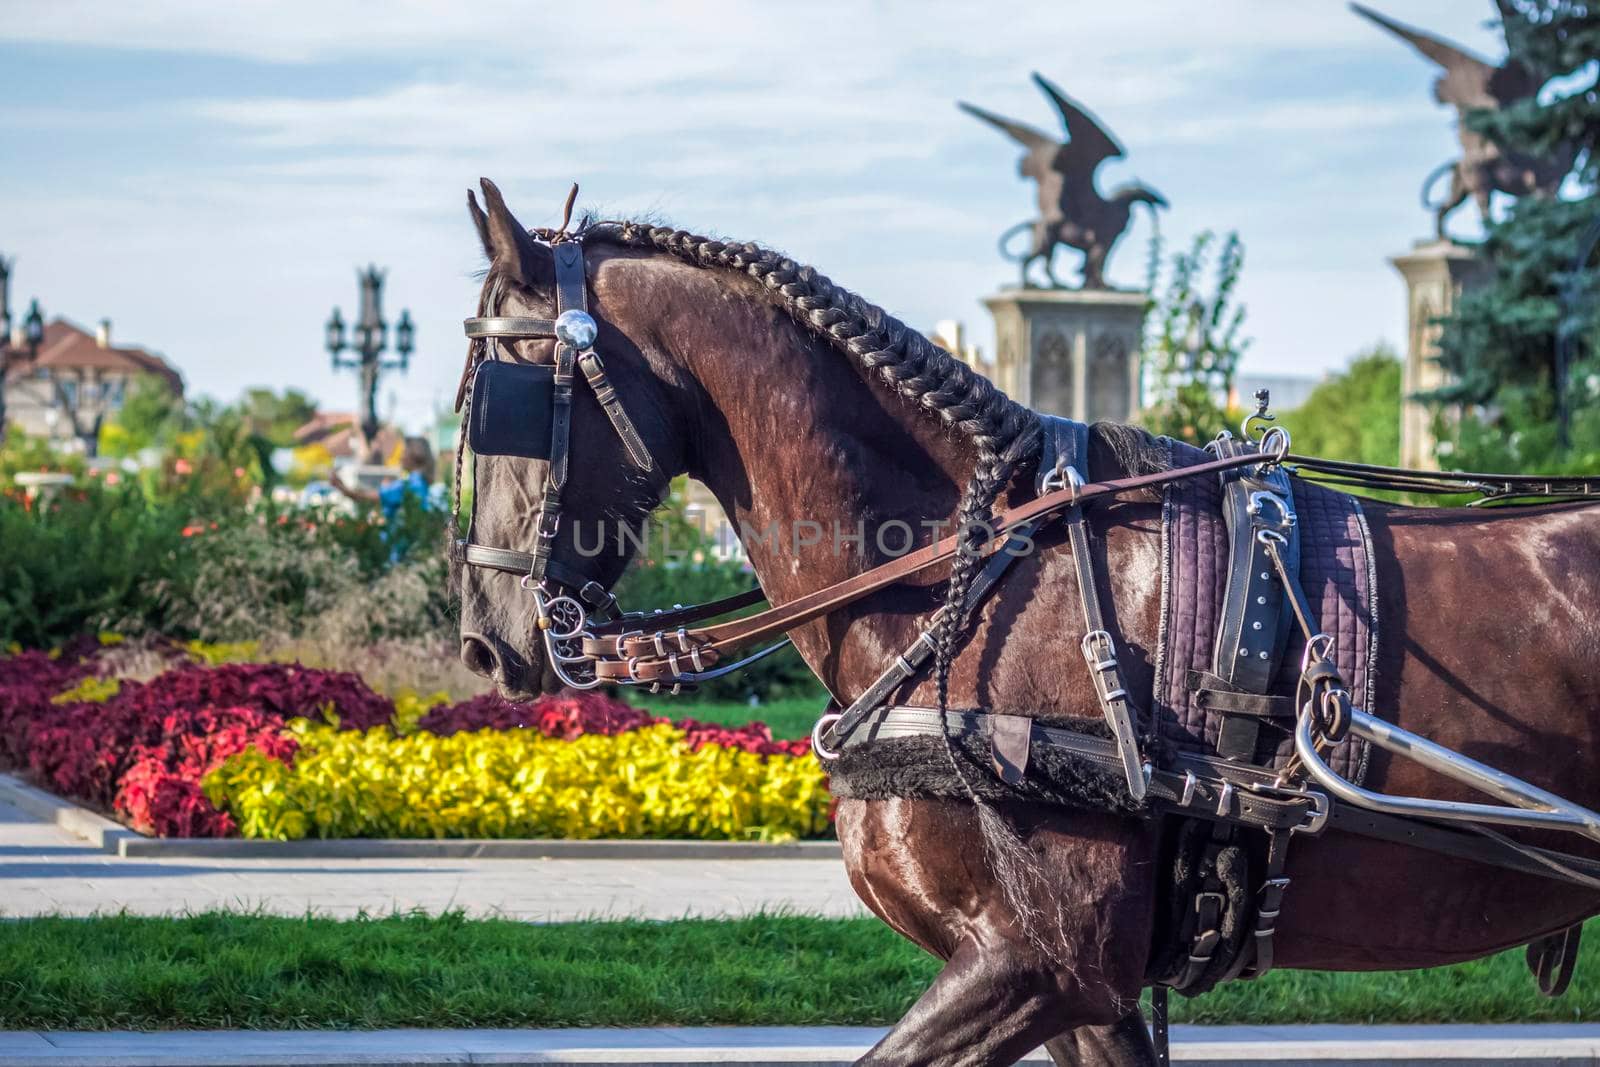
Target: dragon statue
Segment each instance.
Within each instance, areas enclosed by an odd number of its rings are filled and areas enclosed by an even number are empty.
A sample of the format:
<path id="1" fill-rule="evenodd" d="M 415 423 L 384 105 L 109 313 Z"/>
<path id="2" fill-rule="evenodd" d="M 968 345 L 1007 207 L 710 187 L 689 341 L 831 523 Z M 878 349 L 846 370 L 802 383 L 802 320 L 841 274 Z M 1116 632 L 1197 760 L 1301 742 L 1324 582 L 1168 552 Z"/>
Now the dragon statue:
<path id="1" fill-rule="evenodd" d="M 960 108 L 1009 135 L 1027 150 L 1019 166 L 1021 175 L 1037 182 L 1039 218 L 1014 225 L 1000 239 L 1002 255 L 1020 262 L 1023 287 L 1029 286 L 1029 271 L 1034 262 L 1043 260 L 1044 273 L 1052 287 L 1064 287 L 1053 272 L 1054 252 L 1062 244 L 1084 253 L 1082 284 L 1084 289 L 1106 289 L 1105 267 L 1112 248 L 1128 227 L 1133 204 L 1144 203 L 1154 209 L 1168 206 L 1164 197 L 1137 182 L 1120 186 L 1104 197 L 1095 184 L 1095 173 L 1104 160 L 1124 157 L 1124 149 L 1089 113 L 1036 72 L 1031 78 L 1057 108 L 1068 139 L 1061 142 L 1036 129 L 961 101 Z M 1025 255 L 1013 257 L 1006 249 L 1012 237 L 1026 228 L 1032 231 L 1032 241 Z"/>
<path id="2" fill-rule="evenodd" d="M 1549 157 L 1539 158 L 1508 148 L 1469 128 L 1464 119 L 1473 110 L 1500 110 L 1535 95 L 1554 72 L 1539 70 L 1508 46 L 1508 58 L 1498 67 L 1440 38 L 1398 22 L 1360 4 L 1351 3 L 1352 10 L 1413 46 L 1444 71 L 1433 86 L 1437 102 L 1455 107 L 1458 117 L 1457 129 L 1462 155 L 1441 165 L 1424 181 L 1423 204 L 1435 212 L 1436 234 L 1446 239 L 1446 218 L 1470 196 L 1474 200 L 1484 221 L 1489 222 L 1492 194 L 1554 196 L 1574 163 L 1577 149 L 1565 144 Z M 1446 172 L 1451 177 L 1449 194 L 1435 203 L 1428 199 L 1433 184 Z M 1508 0 L 1496 0 L 1502 23 L 1518 16 Z"/>

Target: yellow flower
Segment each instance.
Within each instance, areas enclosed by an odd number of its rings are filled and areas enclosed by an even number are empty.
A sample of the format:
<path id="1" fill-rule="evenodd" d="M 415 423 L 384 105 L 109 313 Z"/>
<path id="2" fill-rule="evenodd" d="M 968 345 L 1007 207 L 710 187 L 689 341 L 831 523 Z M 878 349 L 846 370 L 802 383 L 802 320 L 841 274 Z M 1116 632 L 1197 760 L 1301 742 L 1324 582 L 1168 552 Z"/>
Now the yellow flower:
<path id="1" fill-rule="evenodd" d="M 682 730 L 664 723 L 617 735 L 584 735 L 570 741 L 547 737 L 531 729 L 466 732 L 444 737 L 422 731 L 397 735 L 385 727 L 356 732 L 298 719 L 288 727 L 301 744 L 291 767 L 249 749 L 227 760 L 203 781 L 212 803 L 232 813 L 246 837 L 614 838 L 618 837 L 789 840 L 825 831 L 830 800 L 823 770 L 812 754 L 763 756 L 712 744 L 693 750 Z"/>
<path id="2" fill-rule="evenodd" d="M 259 643 L 255 641 L 209 643 L 193 639 L 184 645 L 185 650 L 206 664 L 212 666 L 228 663 L 248 663 L 256 660 L 259 647 Z"/>
<path id="3" fill-rule="evenodd" d="M 90 676 L 85 678 L 73 687 L 58 694 L 51 698 L 53 704 L 64 704 L 82 702 L 103 703 L 116 695 L 120 688 L 120 680 L 113 678 L 98 678 Z"/>

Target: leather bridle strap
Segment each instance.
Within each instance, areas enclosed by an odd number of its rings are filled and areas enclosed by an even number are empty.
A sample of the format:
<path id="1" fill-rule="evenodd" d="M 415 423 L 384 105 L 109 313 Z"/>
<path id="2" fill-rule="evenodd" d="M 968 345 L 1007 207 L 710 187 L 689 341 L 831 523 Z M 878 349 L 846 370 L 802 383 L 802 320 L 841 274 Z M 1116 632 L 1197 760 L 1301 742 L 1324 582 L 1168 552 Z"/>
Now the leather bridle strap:
<path id="1" fill-rule="evenodd" d="M 548 338 L 556 336 L 554 320 L 528 317 L 481 316 L 464 320 L 464 330 L 467 337 L 474 340 L 496 338 Z"/>
<path id="2" fill-rule="evenodd" d="M 758 586 L 737 594 L 704 603 L 648 612 L 631 612 L 595 628 L 592 633 L 623 629 L 638 631 L 641 625 L 668 628 L 725 615 L 762 602 L 767 598 Z M 458 561 L 471 565 L 500 571 L 522 577 L 528 575 L 534 559 L 531 553 L 482 545 L 458 539 L 453 546 L 453 555 Z M 566 568 L 557 561 L 551 560 L 546 563 L 546 573 L 562 584 L 574 589 L 581 600 L 596 607 L 604 606 L 615 598 L 600 584 Z"/>
<path id="3" fill-rule="evenodd" d="M 608 680 L 669 681 L 683 673 L 685 659 L 702 669 L 736 646 L 783 633 L 835 611 L 891 585 L 916 577 L 952 559 L 962 549 L 963 539 L 953 535 L 884 564 L 790 602 L 747 617 L 699 629 L 620 636 L 588 636 L 583 641 L 583 652 L 596 660 L 597 675 Z M 992 525 L 996 535 L 984 548 L 985 557 L 1004 546 L 1008 534 L 1024 524 L 1092 500 L 1273 460 L 1258 453 L 1212 460 L 1193 466 L 1070 487 L 1042 495 L 1000 514 Z"/>

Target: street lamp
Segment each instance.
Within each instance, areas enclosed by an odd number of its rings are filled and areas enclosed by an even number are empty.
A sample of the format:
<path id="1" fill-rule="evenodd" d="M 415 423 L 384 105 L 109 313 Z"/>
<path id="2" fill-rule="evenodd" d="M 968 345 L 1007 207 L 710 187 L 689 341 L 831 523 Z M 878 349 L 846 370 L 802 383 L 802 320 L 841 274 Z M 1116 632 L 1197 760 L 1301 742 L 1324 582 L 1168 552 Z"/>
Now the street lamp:
<path id="1" fill-rule="evenodd" d="M 37 299 L 31 301 L 29 311 L 19 329 L 14 327 L 9 304 L 10 273 L 15 261 L 0 257 L 0 444 L 3 444 L 5 423 L 5 380 L 11 355 L 15 353 L 25 353 L 29 362 L 35 357 L 44 335 L 44 318 Z"/>
<path id="2" fill-rule="evenodd" d="M 369 446 L 375 439 L 379 428 L 376 404 L 379 376 L 386 370 L 406 371 L 414 344 L 415 327 L 408 310 L 403 311 L 396 329 L 395 357 L 386 359 L 385 350 L 388 346 L 388 325 L 382 316 L 381 301 L 385 272 L 370 264 L 366 269 L 357 269 L 361 296 L 360 311 L 351 331 L 352 339 L 347 343 L 345 322 L 338 308 L 334 309 L 325 327 L 325 342 L 335 370 L 354 369 L 358 371 L 361 406 L 361 432 Z M 341 355 L 348 348 L 355 354 L 350 359 Z"/>

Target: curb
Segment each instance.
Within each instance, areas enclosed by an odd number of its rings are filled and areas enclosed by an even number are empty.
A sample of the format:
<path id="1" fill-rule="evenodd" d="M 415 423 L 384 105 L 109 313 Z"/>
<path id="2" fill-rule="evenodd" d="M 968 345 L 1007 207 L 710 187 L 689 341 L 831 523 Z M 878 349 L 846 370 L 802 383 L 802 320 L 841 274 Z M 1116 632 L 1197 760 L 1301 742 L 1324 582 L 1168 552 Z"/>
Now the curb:
<path id="1" fill-rule="evenodd" d="M 729 1028 L 617 1030 L 397 1030 L 362 1032 L 309 1031 L 49 1032 L 0 1032 L 0 1063 L 17 1067 L 148 1067 L 200 1063 L 237 1067 L 345 1067 L 349 1065 L 404 1067 L 445 1064 L 567 1064 L 663 1067 L 699 1063 L 833 1067 L 854 1062 L 887 1031 L 880 1028 Z M 1280 1067 L 1451 1067 L 1495 1063 L 1527 1067 L 1564 1067 L 1595 1063 L 1600 1053 L 1600 1025 L 1555 1024 L 1520 1026 L 1350 1026 L 1174 1027 L 1173 1062 L 1188 1067 L 1220 1067 L 1237 1064 Z M 1041 1050 L 1022 1062 L 1050 1063 Z"/>
<path id="2" fill-rule="evenodd" d="M 28 784 L 13 775 L 0 773 L 0 801 L 84 839 L 100 850 L 122 854 L 120 850 L 136 840 L 142 839 L 142 835 L 93 811 Z"/>
<path id="3" fill-rule="evenodd" d="M 161 838 L 145 836 L 78 804 L 27 784 L 13 774 L 0 773 L 0 801 L 82 838 L 95 847 L 123 858 L 239 859 L 427 859 L 450 860 L 470 859 L 709 860 L 840 860 L 842 852 L 838 840 L 800 841 L 783 843 L 636 839 L 602 840 L 526 839 L 311 839 L 280 841 L 237 838 Z"/>

